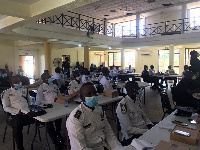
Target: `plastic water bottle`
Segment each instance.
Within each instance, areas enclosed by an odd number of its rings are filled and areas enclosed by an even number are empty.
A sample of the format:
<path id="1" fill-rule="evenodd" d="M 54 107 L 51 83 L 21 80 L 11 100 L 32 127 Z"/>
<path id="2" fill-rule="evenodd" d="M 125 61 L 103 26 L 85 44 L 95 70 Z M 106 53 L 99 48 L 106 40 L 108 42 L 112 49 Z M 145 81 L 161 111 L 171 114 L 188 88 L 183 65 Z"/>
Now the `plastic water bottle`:
<path id="1" fill-rule="evenodd" d="M 35 105 L 35 98 L 31 96 L 30 99 L 31 97 L 31 105 Z"/>
<path id="2" fill-rule="evenodd" d="M 65 107 L 68 107 L 69 103 L 69 95 L 67 94 L 65 94 Z"/>

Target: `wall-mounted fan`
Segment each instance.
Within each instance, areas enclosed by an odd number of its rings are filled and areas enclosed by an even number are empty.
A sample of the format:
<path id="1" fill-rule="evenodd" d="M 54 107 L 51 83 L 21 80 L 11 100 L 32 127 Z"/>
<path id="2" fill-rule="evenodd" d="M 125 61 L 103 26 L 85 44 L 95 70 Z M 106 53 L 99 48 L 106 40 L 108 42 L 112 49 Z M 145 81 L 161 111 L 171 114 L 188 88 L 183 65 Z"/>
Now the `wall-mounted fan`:
<path id="1" fill-rule="evenodd" d="M 56 67 L 60 67 L 61 69 L 62 65 L 62 59 L 60 58 L 55 58 L 53 61 L 54 66 Z"/>

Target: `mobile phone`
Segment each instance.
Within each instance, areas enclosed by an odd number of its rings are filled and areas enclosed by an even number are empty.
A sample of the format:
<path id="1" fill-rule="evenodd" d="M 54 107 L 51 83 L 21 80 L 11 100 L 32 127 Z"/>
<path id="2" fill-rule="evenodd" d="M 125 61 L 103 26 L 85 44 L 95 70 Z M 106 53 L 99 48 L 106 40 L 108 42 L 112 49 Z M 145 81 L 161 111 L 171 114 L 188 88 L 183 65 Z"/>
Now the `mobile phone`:
<path id="1" fill-rule="evenodd" d="M 189 125 L 180 121 L 175 120 L 171 122 L 173 123 L 184 126 L 188 126 Z"/>
<path id="2" fill-rule="evenodd" d="M 190 133 L 179 130 L 175 130 L 175 131 L 172 132 L 179 135 L 181 135 L 189 137 L 190 135 Z"/>
<path id="3" fill-rule="evenodd" d="M 188 119 L 188 121 L 192 124 L 196 124 L 196 121 L 192 119 Z"/>

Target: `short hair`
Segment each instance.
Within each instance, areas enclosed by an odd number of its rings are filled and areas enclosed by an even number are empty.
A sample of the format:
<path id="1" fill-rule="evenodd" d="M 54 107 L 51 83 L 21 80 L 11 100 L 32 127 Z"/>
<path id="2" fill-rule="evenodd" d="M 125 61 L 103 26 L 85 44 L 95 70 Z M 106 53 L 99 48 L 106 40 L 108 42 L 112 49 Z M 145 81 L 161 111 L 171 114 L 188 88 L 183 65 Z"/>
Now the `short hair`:
<path id="1" fill-rule="evenodd" d="M 42 80 L 43 80 L 48 74 L 50 78 L 50 74 L 48 73 L 43 73 L 41 76 Z"/>
<path id="2" fill-rule="evenodd" d="M 82 95 L 82 93 L 83 89 L 87 86 L 94 86 L 94 84 L 90 82 L 86 82 L 88 83 L 85 83 L 81 86 L 80 91 L 80 95 Z"/>
<path id="3" fill-rule="evenodd" d="M 150 68 L 154 68 L 153 64 L 152 66 L 151 64 Z"/>
<path id="4" fill-rule="evenodd" d="M 144 65 L 144 69 L 148 68 L 148 66 L 146 65 Z"/>
<path id="5" fill-rule="evenodd" d="M 102 70 L 102 72 L 104 76 L 109 74 L 109 72 L 108 68 L 104 67 Z"/>
<path id="6" fill-rule="evenodd" d="M 11 84 L 13 82 L 11 81 L 15 78 L 18 78 L 16 79 L 21 80 L 17 77 L 19 76 L 11 76 L 9 80 Z"/>
<path id="7" fill-rule="evenodd" d="M 137 85 L 138 87 L 138 83 L 134 81 L 130 81 L 126 83 L 125 88 L 127 89 L 131 87 L 132 86 L 136 86 Z"/>
<path id="8" fill-rule="evenodd" d="M 56 73 L 60 73 L 61 72 L 61 68 L 60 67 L 56 67 L 55 70 Z"/>

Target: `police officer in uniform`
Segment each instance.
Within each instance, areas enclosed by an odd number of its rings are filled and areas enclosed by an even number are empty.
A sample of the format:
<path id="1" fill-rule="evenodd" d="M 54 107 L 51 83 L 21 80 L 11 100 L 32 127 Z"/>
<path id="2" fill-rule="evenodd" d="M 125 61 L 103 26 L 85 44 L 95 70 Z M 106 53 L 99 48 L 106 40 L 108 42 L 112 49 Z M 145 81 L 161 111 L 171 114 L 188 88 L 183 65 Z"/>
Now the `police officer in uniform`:
<path id="1" fill-rule="evenodd" d="M 48 104 L 52 104 L 55 100 L 56 101 L 57 96 L 60 95 L 60 91 L 57 85 L 52 83 L 53 81 L 52 77 L 51 79 L 49 73 L 44 73 L 41 75 L 42 81 L 43 79 L 43 84 L 38 88 L 37 101 L 39 103 L 46 104 L 48 107 Z M 49 125 L 52 129 L 52 133 L 51 131 L 50 135 L 53 138 L 55 138 L 56 135 L 57 136 L 56 141 L 58 145 L 64 143 L 61 133 L 61 128 L 62 118 L 55 120 L 55 129 L 52 121 L 51 123 L 50 121 Z M 58 143 L 58 139 L 59 141 L 61 143 Z"/>
<path id="2" fill-rule="evenodd" d="M 18 77 L 14 76 L 12 76 L 10 80 L 10 82 L 11 88 L 10 88 L 3 93 L 2 98 L 2 102 L 4 111 L 9 113 L 12 115 L 13 125 L 13 132 L 15 141 L 19 150 L 24 150 L 23 143 L 23 132 L 22 134 L 23 126 L 25 126 L 31 124 L 35 122 L 33 118 L 28 116 L 28 115 L 22 113 L 21 110 L 25 110 L 28 112 L 30 111 L 28 107 L 28 106 L 30 103 L 31 102 L 29 94 L 27 89 L 23 88 Z"/>
<path id="3" fill-rule="evenodd" d="M 132 139 L 137 138 L 140 136 L 153 126 L 153 123 L 149 120 L 144 112 L 143 112 L 140 101 L 137 98 L 140 89 L 137 82 L 131 81 L 127 83 L 125 87 L 127 91 L 127 96 L 119 102 L 119 103 L 116 110 L 117 116 L 119 120 L 121 128 L 121 130 L 123 134 L 123 140 L 122 145 L 128 145 L 131 143 Z"/>
<path id="4" fill-rule="evenodd" d="M 72 111 L 68 119 L 67 120 L 66 125 L 68 132 L 69 137 L 72 150 L 107 150 L 114 149 L 118 147 L 121 147 L 121 145 L 117 140 L 106 118 L 105 114 L 100 106 L 97 106 L 98 102 L 98 98 L 94 95 L 96 95 L 96 91 L 93 84 L 89 82 L 84 84 L 83 84 L 80 90 L 80 98 L 81 98 L 83 102 L 76 108 Z"/>

